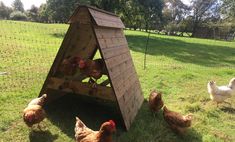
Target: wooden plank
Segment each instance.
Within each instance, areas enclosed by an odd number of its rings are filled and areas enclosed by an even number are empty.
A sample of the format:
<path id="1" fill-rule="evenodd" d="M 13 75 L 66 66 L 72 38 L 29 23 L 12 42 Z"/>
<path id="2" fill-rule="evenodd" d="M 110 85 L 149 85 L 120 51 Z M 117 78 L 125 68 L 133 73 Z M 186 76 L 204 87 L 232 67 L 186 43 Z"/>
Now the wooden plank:
<path id="1" fill-rule="evenodd" d="M 74 80 L 67 81 L 63 79 L 52 77 L 51 77 L 47 87 L 49 89 L 59 90 L 65 92 L 70 93 L 74 93 L 82 95 L 86 95 L 111 101 L 116 101 L 116 99 L 113 92 L 111 87 L 108 87 L 97 85 L 97 88 L 92 88 L 92 84 L 79 82 L 80 81 L 72 81 Z"/>
<path id="2" fill-rule="evenodd" d="M 127 53 L 121 54 L 112 58 L 109 58 L 105 60 L 105 62 L 107 66 L 108 69 L 110 69 L 116 66 L 126 62 L 129 60 L 131 60 L 131 57 L 129 52 L 125 52 Z"/>
<path id="3" fill-rule="evenodd" d="M 123 74 L 124 73 L 125 73 L 131 69 L 132 68 L 134 68 L 134 64 L 132 62 L 131 58 L 127 60 L 126 61 L 111 68 L 109 68 L 109 71 L 108 69 L 110 76 L 111 74 L 111 78 L 114 79 Z"/>
<path id="4" fill-rule="evenodd" d="M 125 28 L 125 27 L 120 18 L 116 16 L 110 15 L 106 13 L 103 13 L 103 12 L 92 9 L 89 8 L 89 11 L 94 20 L 97 25 L 98 26 L 105 27 L 120 28 Z"/>
<path id="5" fill-rule="evenodd" d="M 46 88 L 49 77 L 53 76 L 57 71 L 60 63 L 61 63 L 62 60 L 66 51 L 67 50 L 71 40 L 71 35 L 76 34 L 76 28 L 75 24 L 71 24 L 66 34 L 59 50 L 52 65 L 45 81 L 39 94 L 39 97 L 45 93 L 46 93 Z"/>
<path id="6" fill-rule="evenodd" d="M 83 58 L 89 58 L 95 53 L 93 52 L 97 49 L 96 45 L 97 46 L 95 38 L 90 25 L 79 25 L 77 29 L 77 33 L 73 35 L 74 36 L 70 38 L 73 40 L 71 40 L 68 52 L 66 52 L 66 56 L 64 57 L 79 56 Z"/>
<path id="7" fill-rule="evenodd" d="M 126 90 L 124 95 L 118 98 L 118 100 L 123 99 L 124 104 L 122 105 L 128 106 L 128 103 L 132 101 L 133 101 L 133 96 L 138 96 L 135 94 L 141 93 L 140 88 L 141 87 L 137 84 L 139 83 L 137 79 L 130 87 L 128 90 Z"/>
<path id="8" fill-rule="evenodd" d="M 102 55 L 105 61 L 108 71 L 108 75 L 118 101 L 119 107 L 127 129 L 129 128 L 135 117 L 144 99 L 142 95 L 141 88 L 139 82 L 129 50 L 128 45 L 122 30 L 102 28 L 98 27 L 94 27 L 96 36 L 99 46 Z"/>
<path id="9" fill-rule="evenodd" d="M 119 55 L 122 54 L 127 53 L 125 52 L 129 52 L 128 45 L 124 44 L 125 45 L 116 46 L 108 48 L 103 49 L 102 51 L 104 55 L 104 59 L 108 59 Z"/>
<path id="10" fill-rule="evenodd" d="M 140 103 L 138 100 L 139 97 L 137 97 L 141 95 L 141 91 L 140 90 L 137 92 L 134 93 L 136 94 L 131 94 L 131 96 L 132 98 L 124 100 L 124 99 L 118 101 L 120 106 L 126 106 L 122 108 L 122 112 L 124 113 L 122 113 L 124 118 L 126 119 L 127 123 L 131 123 L 130 124 L 132 123 L 134 119 L 137 114 L 138 111 L 141 106 L 142 102 L 143 102 L 143 99 L 140 100 L 142 100 Z M 141 98 L 143 98 L 142 96 Z"/>
<path id="11" fill-rule="evenodd" d="M 125 36 L 122 29 L 105 28 L 96 27 L 95 26 L 96 35 L 98 39 L 102 39 L 117 38 L 125 38 Z"/>
<path id="12" fill-rule="evenodd" d="M 100 46 L 100 48 L 103 48 L 101 49 L 106 48 L 110 48 L 123 45 L 128 45 L 128 44 L 125 38 L 117 38 L 113 39 L 109 38 L 107 39 L 99 39 L 98 42 Z"/>
<path id="13" fill-rule="evenodd" d="M 129 71 L 125 73 L 127 74 L 125 75 L 121 75 L 117 77 L 114 79 L 112 79 L 112 83 L 115 84 L 114 89 L 119 92 L 119 96 L 118 94 L 117 97 L 123 95 L 125 90 L 127 89 L 129 88 L 127 88 L 129 84 L 134 82 L 134 81 L 138 79 L 136 78 L 134 72 Z M 125 74 L 124 72 L 123 74 Z"/>
<path id="14" fill-rule="evenodd" d="M 137 81 L 138 81 L 136 77 L 134 76 L 136 75 L 131 75 L 131 76 L 125 79 L 122 79 L 118 82 L 113 84 L 115 84 L 114 91 L 115 89 L 115 93 L 116 91 L 118 92 L 120 92 L 116 95 L 118 99 L 124 95 L 125 95 L 125 93 L 131 86 L 133 84 Z M 125 82 L 124 84 L 122 83 Z"/>
<path id="15" fill-rule="evenodd" d="M 88 24 L 91 24 L 91 19 L 88 9 L 84 7 L 82 7 L 77 9 L 76 9 L 72 16 L 70 18 L 68 22 L 68 23 L 72 24 L 71 23 Z"/>
<path id="16" fill-rule="evenodd" d="M 96 41 L 95 36 L 93 33 L 92 28 L 90 25 L 79 25 L 77 29 L 76 29 L 77 31 L 71 39 L 70 45 L 68 45 L 68 49 L 63 58 L 63 59 L 68 58 L 75 57 L 73 56 L 78 56 L 82 58 L 89 59 L 93 58 L 97 50 L 97 45 Z M 87 77 L 83 75 L 79 71 L 74 74 L 70 76 L 63 76 L 65 77 L 73 78 L 73 80 L 82 81 L 82 80 Z M 60 73 L 61 74 L 57 74 L 54 76 L 62 76 L 64 75 Z"/>

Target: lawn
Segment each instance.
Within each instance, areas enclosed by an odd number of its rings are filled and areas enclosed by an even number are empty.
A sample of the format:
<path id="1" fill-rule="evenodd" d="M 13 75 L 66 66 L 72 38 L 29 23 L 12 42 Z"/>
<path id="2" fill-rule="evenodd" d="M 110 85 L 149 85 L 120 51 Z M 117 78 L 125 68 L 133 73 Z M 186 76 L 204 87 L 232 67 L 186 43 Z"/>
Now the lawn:
<path id="1" fill-rule="evenodd" d="M 133 124 L 128 132 L 119 129 L 115 137 L 115 141 L 122 142 L 153 142 L 157 141 L 172 142 L 191 142 L 206 141 L 210 142 L 235 141 L 235 98 L 227 99 L 232 105 L 223 104 L 218 107 L 210 101 L 206 86 L 209 80 L 216 80 L 219 85 L 227 84 L 230 79 L 235 76 L 235 41 L 229 42 L 214 40 L 159 35 L 151 34 L 147 54 L 147 69 L 143 69 L 144 54 L 147 37 L 147 33 L 138 31 L 132 31 L 126 30 L 125 34 L 127 38 L 132 57 L 137 71 L 145 100 Z M 42 132 L 38 130 L 32 131 L 26 127 L 22 120 L 22 111 L 27 104 L 32 98 L 37 97 L 48 72 L 62 41 L 68 25 L 62 24 L 42 24 L 26 22 L 2 21 L 0 23 L 0 72 L 7 72 L 7 75 L 0 75 L 0 142 L 13 141 L 39 141 L 47 142 L 54 141 L 59 142 L 66 141 L 74 141 L 74 132 L 75 116 L 78 114 L 87 115 L 88 126 L 98 129 L 99 125 L 97 118 L 88 117 L 97 112 L 92 109 L 80 109 L 88 103 L 84 102 L 77 104 L 77 100 L 70 97 L 59 100 L 48 108 L 48 118 L 41 124 L 46 128 Z M 150 112 L 147 106 L 147 101 L 149 93 L 153 89 L 163 92 L 163 98 L 169 109 L 184 113 L 194 113 L 193 125 L 188 131 L 185 136 L 178 136 L 171 131 L 162 116 L 162 111 L 154 115 Z M 102 110 L 103 107 L 97 108 Z"/>

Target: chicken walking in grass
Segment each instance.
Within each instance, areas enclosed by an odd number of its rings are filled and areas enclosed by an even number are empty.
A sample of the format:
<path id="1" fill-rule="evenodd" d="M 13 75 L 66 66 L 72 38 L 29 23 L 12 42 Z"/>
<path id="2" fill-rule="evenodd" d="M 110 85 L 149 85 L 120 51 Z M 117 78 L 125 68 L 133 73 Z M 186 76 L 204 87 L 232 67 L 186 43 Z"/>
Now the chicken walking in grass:
<path id="1" fill-rule="evenodd" d="M 168 123 L 170 127 L 175 133 L 180 134 L 185 134 L 186 130 L 190 127 L 192 123 L 192 119 L 193 115 L 192 114 L 184 115 L 184 116 L 179 113 L 172 111 L 168 110 L 166 106 L 164 106 L 163 109 L 163 114 L 164 120 Z"/>
<path id="2" fill-rule="evenodd" d="M 157 112 L 163 107 L 164 103 L 162 99 L 162 94 L 160 92 L 156 92 L 156 90 L 155 90 L 151 92 L 149 96 L 149 107 L 153 112 Z"/>
<path id="3" fill-rule="evenodd" d="M 217 108 L 219 104 L 224 102 L 227 103 L 229 103 L 224 101 L 229 98 L 231 98 L 234 94 L 235 96 L 235 78 L 233 78 L 229 83 L 229 85 L 225 86 L 218 86 L 217 87 L 216 82 L 212 81 L 208 82 L 207 86 L 208 90 L 208 92 L 210 95 L 211 100 L 215 102 L 216 102 L 217 106 Z M 230 102 L 229 104 L 231 105 Z"/>
<path id="4" fill-rule="evenodd" d="M 42 108 L 45 103 L 46 99 L 47 99 L 47 95 L 45 94 L 41 96 L 41 97 L 33 99 L 23 111 L 23 119 L 27 126 L 31 128 L 34 124 L 38 124 L 38 127 L 41 129 L 39 125 L 40 122 L 43 121 L 46 116 L 45 110 Z"/>
<path id="5" fill-rule="evenodd" d="M 101 126 L 99 131 L 94 131 L 89 128 L 77 117 L 76 116 L 75 132 L 75 136 L 76 142 L 112 142 L 112 136 L 116 131 L 116 127 L 114 121 L 110 120 L 106 122 L 104 122 Z"/>

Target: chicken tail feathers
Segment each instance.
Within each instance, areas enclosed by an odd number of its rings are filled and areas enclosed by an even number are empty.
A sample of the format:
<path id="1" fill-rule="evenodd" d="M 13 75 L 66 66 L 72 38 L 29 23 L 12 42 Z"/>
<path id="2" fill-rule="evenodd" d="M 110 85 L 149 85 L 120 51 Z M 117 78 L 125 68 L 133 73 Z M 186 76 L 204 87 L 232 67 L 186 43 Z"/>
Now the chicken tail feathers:
<path id="1" fill-rule="evenodd" d="M 75 131 L 76 131 L 81 128 L 82 129 L 86 127 L 86 126 L 77 116 L 76 118 L 76 122 Z"/>

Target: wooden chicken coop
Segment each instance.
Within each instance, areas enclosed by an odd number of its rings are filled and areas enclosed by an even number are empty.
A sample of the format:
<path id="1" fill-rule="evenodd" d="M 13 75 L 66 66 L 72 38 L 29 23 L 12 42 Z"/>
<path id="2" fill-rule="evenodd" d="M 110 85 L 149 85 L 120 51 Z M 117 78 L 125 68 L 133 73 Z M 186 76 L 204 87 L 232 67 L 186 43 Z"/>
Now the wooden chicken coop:
<path id="1" fill-rule="evenodd" d="M 124 25 L 119 17 L 112 13 L 88 6 L 79 6 L 70 18 L 69 22 L 70 26 L 61 45 L 56 57 L 41 91 L 39 96 L 45 93 L 54 96 L 59 96 L 71 93 L 78 95 L 84 95 L 110 101 L 117 102 L 121 114 L 126 128 L 128 130 L 144 100 L 141 89 L 140 83 L 134 66 L 128 46 L 128 44 L 123 31 Z M 97 51 L 100 52 L 101 58 L 104 62 L 108 79 L 97 85 L 95 92 L 91 84 L 84 81 L 87 77 L 78 72 L 72 75 L 64 75 L 60 73 L 59 69 L 64 59 L 75 56 L 79 56 L 86 59 L 93 59 Z"/>

